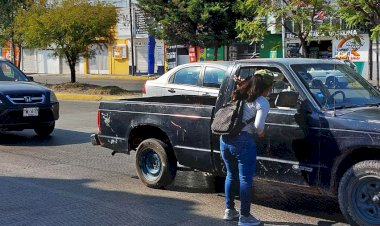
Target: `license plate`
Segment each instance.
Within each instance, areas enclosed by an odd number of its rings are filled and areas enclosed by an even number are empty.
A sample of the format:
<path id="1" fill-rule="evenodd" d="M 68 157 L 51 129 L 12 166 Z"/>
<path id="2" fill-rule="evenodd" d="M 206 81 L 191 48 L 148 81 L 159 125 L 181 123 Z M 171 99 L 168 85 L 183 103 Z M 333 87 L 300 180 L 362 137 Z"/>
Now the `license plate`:
<path id="1" fill-rule="evenodd" d="M 39 108 L 24 108 L 23 111 L 23 117 L 38 116 L 39 110 Z"/>

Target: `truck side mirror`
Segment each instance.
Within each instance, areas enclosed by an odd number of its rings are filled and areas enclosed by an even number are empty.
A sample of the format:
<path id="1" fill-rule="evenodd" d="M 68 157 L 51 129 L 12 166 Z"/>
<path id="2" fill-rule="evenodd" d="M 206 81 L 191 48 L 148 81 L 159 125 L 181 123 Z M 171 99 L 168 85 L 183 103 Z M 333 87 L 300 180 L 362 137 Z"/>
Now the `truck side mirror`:
<path id="1" fill-rule="evenodd" d="M 299 94 L 298 92 L 290 91 L 286 91 L 278 93 L 277 97 L 275 101 L 275 106 L 279 108 L 296 108 L 298 104 L 298 100 Z"/>

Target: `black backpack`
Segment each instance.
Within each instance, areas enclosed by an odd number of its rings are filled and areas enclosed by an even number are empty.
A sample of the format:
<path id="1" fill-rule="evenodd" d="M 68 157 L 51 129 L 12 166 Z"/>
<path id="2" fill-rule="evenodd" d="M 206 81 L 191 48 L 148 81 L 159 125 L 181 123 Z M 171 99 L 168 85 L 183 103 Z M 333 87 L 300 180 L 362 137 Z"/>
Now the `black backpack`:
<path id="1" fill-rule="evenodd" d="M 243 123 L 243 116 L 244 100 L 239 100 L 237 101 L 232 101 L 223 106 L 215 113 L 213 121 L 211 125 L 211 130 L 213 134 L 220 135 L 226 135 L 235 136 L 239 134 L 244 127 L 255 119 L 254 117 Z"/>

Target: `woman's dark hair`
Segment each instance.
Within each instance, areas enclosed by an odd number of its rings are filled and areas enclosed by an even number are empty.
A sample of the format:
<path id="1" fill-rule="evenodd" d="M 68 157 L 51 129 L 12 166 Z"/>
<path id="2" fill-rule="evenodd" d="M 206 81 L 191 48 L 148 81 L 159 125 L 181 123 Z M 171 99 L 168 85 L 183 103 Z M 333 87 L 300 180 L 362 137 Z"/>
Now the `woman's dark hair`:
<path id="1" fill-rule="evenodd" d="M 255 76 L 250 76 L 245 79 L 245 80 L 236 82 L 237 88 L 233 91 L 232 96 L 232 100 L 235 101 L 240 100 L 238 99 L 249 101 L 247 102 L 252 102 L 254 101 L 266 91 L 269 87 L 269 86 L 265 84 L 262 75 L 253 75 Z"/>

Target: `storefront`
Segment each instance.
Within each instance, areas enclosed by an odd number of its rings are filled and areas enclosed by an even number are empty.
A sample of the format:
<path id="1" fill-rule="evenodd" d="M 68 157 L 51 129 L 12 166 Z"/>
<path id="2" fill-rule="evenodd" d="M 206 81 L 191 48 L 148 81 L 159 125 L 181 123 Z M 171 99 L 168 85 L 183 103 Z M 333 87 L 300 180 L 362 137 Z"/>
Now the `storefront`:
<path id="1" fill-rule="evenodd" d="M 313 36 L 307 43 L 306 51 L 309 58 L 324 59 L 334 59 L 349 60 L 353 62 L 356 66 L 358 73 L 367 79 L 368 75 L 368 60 L 369 42 L 369 38 L 368 34 L 359 33 L 358 31 L 354 30 L 350 31 L 342 31 L 338 37 L 326 37 L 328 36 L 320 37 L 314 33 Z M 285 41 L 285 52 L 287 58 L 293 58 L 300 57 L 300 52 L 302 52 L 299 39 L 287 33 Z"/>

